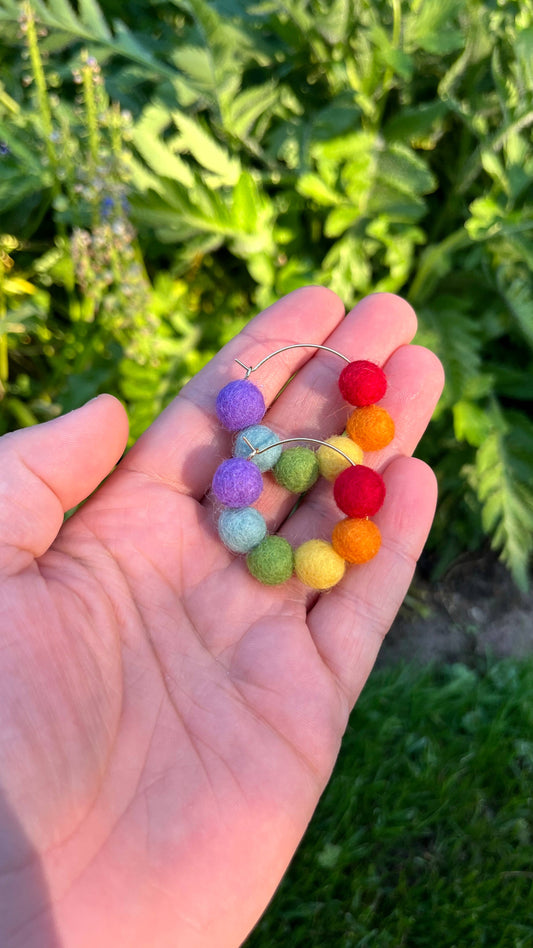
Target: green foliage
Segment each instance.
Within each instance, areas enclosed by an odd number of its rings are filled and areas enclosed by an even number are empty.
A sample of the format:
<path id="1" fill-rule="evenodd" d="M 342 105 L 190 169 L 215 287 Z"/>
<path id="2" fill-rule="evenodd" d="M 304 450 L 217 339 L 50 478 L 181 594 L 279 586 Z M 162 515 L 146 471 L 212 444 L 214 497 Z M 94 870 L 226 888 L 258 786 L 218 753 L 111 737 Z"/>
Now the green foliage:
<path id="1" fill-rule="evenodd" d="M 423 670 L 406 667 L 377 673 L 370 679 L 352 715 L 335 770 L 290 870 L 261 922 L 246 942 L 246 948 L 267 948 L 280 944 L 298 948 L 360 948 L 364 946 L 424 948 L 472 945 L 496 948 L 526 948 L 533 940 L 533 918 L 531 913 L 533 840 L 531 830 L 530 793 L 533 772 L 532 705 L 523 699 L 533 688 L 533 663 L 492 663 L 483 672 L 460 665 Z"/>
<path id="2" fill-rule="evenodd" d="M 333 0 L 258 0 L 133 0 L 125 6 L 114 0 L 35 0 L 31 4 L 0 0 L 1 51 L 6 66 L 0 91 L 0 210 L 3 231 L 15 240 L 9 271 L 33 287 L 32 293 L 2 295 L 0 366 L 4 413 L 0 430 L 57 413 L 106 387 L 124 397 L 134 418 L 134 438 L 193 371 L 258 308 L 309 281 L 332 287 L 350 307 L 369 291 L 396 291 L 411 300 L 420 315 L 419 342 L 431 345 L 442 359 L 448 376 L 445 394 L 421 450 L 438 471 L 442 499 L 431 541 L 441 569 L 463 549 L 490 537 L 522 587 L 526 584 L 532 546 L 531 513 L 532 448 L 533 248 L 533 9 L 530 3 L 483 0 Z"/>

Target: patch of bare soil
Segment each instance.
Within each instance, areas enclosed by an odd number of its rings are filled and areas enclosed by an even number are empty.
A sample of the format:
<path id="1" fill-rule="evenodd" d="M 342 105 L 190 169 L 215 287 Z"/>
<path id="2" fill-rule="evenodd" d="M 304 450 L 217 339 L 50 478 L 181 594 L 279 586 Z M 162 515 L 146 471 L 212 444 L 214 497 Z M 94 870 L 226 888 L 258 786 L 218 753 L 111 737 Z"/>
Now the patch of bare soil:
<path id="1" fill-rule="evenodd" d="M 401 660 L 424 665 L 433 662 L 463 662 L 469 664 L 488 655 L 498 658 L 511 657 L 521 658 L 533 653 L 533 588 L 527 594 L 518 590 L 507 570 L 492 553 L 483 552 L 475 555 L 465 555 L 452 566 L 442 580 L 432 583 L 418 576 L 407 600 L 386 638 L 377 665 L 384 666 Z"/>

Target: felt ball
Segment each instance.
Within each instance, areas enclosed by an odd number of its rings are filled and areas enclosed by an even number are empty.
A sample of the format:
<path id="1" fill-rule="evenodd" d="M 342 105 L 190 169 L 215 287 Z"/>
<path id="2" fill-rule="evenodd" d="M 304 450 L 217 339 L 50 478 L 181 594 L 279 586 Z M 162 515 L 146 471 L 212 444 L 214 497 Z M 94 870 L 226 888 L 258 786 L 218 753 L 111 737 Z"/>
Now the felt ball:
<path id="1" fill-rule="evenodd" d="M 340 472 L 350 466 L 350 463 L 340 454 L 336 451 L 321 445 L 316 453 L 319 465 L 320 474 L 330 481 L 334 481 Z M 363 450 L 348 437 L 339 435 L 328 438 L 327 443 L 340 450 L 345 454 L 356 464 L 362 463 L 363 457 Z"/>
<path id="2" fill-rule="evenodd" d="M 262 492 L 263 484 L 261 473 L 257 467 L 248 460 L 237 458 L 232 458 L 222 462 L 216 470 L 212 484 L 213 493 L 219 502 L 230 508 L 246 507 L 255 502 Z"/>
<path id="3" fill-rule="evenodd" d="M 259 423 L 265 414 L 266 408 L 262 393 L 254 384 L 247 380 L 237 380 L 229 383 L 221 389 L 216 400 L 216 412 L 222 425 L 232 431 L 238 431 L 251 425 Z"/>
<path id="4" fill-rule="evenodd" d="M 244 440 L 245 436 L 255 448 L 261 449 L 280 440 L 278 436 L 268 427 L 261 425 L 252 425 L 240 432 L 237 436 L 233 451 L 234 457 L 243 457 L 247 458 L 250 454 L 250 449 Z M 280 457 L 283 449 L 281 445 L 277 444 L 271 449 L 267 450 L 260 454 L 255 455 L 251 460 L 262 472 L 269 470 L 276 464 Z"/>
<path id="5" fill-rule="evenodd" d="M 248 555 L 246 561 L 249 572 L 264 585 L 277 585 L 286 581 L 292 576 L 294 565 L 294 557 L 292 547 L 284 538 L 277 536 L 266 536 Z"/>
<path id="6" fill-rule="evenodd" d="M 358 519 L 346 518 L 335 525 L 332 535 L 332 545 L 336 552 L 351 564 L 362 564 L 373 558 L 377 553 L 381 544 L 381 535 L 378 527 L 373 521 L 366 519 Z"/>
<path id="7" fill-rule="evenodd" d="M 295 573 L 303 584 L 317 590 L 326 590 L 337 584 L 343 577 L 345 570 L 345 561 L 334 549 L 330 543 L 319 539 L 308 540 L 294 551 Z"/>
<path id="8" fill-rule="evenodd" d="M 262 541 L 267 533 L 266 523 L 262 515 L 254 507 L 245 507 L 243 508 L 222 510 L 218 522 L 218 533 L 225 546 L 233 552 L 238 553 L 247 553 Z"/>
<path id="9" fill-rule="evenodd" d="M 393 420 L 385 408 L 375 405 L 372 405 L 360 408 L 356 408 L 347 419 L 347 432 L 350 438 L 361 447 L 363 451 L 370 451 L 379 450 L 389 444 L 394 437 L 395 429 Z"/>
<path id="10" fill-rule="evenodd" d="M 315 452 L 305 447 L 295 447 L 284 451 L 273 469 L 274 477 L 279 484 L 294 493 L 302 493 L 311 487 L 319 477 L 319 464 Z"/>
<path id="11" fill-rule="evenodd" d="M 385 394 L 387 387 L 387 381 L 384 371 L 376 364 L 366 360 L 359 360 L 349 363 L 342 371 L 339 378 L 339 387 L 343 398 L 351 404 L 359 406 L 371 405 L 380 400 Z"/>
<path id="12" fill-rule="evenodd" d="M 361 518 L 374 515 L 382 506 L 385 496 L 385 485 L 382 477 L 369 467 L 362 465 L 357 465 L 341 472 L 334 483 L 333 491 L 335 500 L 338 506 L 348 517 Z"/>

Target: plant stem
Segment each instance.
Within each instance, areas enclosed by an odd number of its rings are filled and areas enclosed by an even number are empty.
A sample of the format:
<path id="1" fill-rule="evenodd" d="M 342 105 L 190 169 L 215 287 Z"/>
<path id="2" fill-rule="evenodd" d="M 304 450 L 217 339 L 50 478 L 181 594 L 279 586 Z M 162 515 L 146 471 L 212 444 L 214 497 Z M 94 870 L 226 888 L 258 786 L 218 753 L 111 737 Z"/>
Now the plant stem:
<path id="1" fill-rule="evenodd" d="M 0 333 L 0 401 L 5 396 L 9 374 L 8 349 L 8 342 L 7 333 Z M 4 296 L 3 285 L 4 269 L 0 259 L 0 321 L 4 320 L 6 315 L 5 294 Z"/>
<path id="2" fill-rule="evenodd" d="M 392 0 L 393 14 L 392 44 L 396 49 L 399 46 L 401 37 L 401 0 Z"/>
<path id="3" fill-rule="evenodd" d="M 0 400 L 4 397 L 8 380 L 9 371 L 8 354 L 8 345 L 7 334 L 0 335 Z"/>
<path id="4" fill-rule="evenodd" d="M 99 134 L 97 112 L 94 91 L 93 78 L 93 70 L 87 62 L 82 68 L 83 91 L 87 128 L 89 135 L 89 169 L 91 177 L 95 175 L 98 162 L 99 148 Z"/>
<path id="5" fill-rule="evenodd" d="M 20 112 L 20 107 L 17 102 L 10 97 L 6 91 L 2 83 L 0 81 L 0 104 L 14 115 L 18 115 Z"/>
<path id="6" fill-rule="evenodd" d="M 45 146 L 50 168 L 57 173 L 58 163 L 53 143 L 53 136 L 54 128 L 50 103 L 42 59 L 40 53 L 34 14 L 30 3 L 23 3 L 23 14 L 27 47 L 29 53 L 33 76 L 35 84 L 37 101 L 45 138 Z M 54 174 L 54 192 L 58 191 L 57 178 Z"/>
<path id="7" fill-rule="evenodd" d="M 88 155 L 88 178 L 96 194 L 99 190 L 95 187 L 100 151 L 100 135 L 98 121 L 98 111 L 96 101 L 94 84 L 95 80 L 95 72 L 87 58 L 81 70 L 84 106 L 89 148 Z M 92 201 L 92 226 L 94 231 L 99 222 L 99 197 L 94 197 Z"/>
<path id="8" fill-rule="evenodd" d="M 377 106 L 377 119 L 374 125 L 374 130 L 380 128 L 387 101 L 388 95 L 393 85 L 394 75 L 394 71 L 391 66 L 387 66 L 383 77 L 381 98 Z M 402 23 L 401 16 L 401 0 L 391 0 L 392 5 L 393 19 L 391 42 L 394 49 L 399 49 L 401 40 L 401 27 Z"/>

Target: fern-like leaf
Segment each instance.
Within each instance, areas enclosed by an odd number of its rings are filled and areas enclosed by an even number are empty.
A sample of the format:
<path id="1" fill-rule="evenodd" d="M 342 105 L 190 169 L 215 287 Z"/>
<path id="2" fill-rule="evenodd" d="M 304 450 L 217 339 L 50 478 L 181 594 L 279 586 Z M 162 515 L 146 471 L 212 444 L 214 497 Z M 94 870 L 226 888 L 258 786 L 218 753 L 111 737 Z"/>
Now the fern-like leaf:
<path id="1" fill-rule="evenodd" d="M 505 302 L 517 325 L 528 344 L 533 350 L 533 296 L 530 282 L 522 278 L 518 277 L 508 286 L 504 286 L 502 280 L 498 280 L 500 292 Z"/>
<path id="2" fill-rule="evenodd" d="M 483 527 L 492 538 L 492 546 L 501 552 L 502 559 L 506 563 L 519 587 L 525 590 L 529 585 L 528 571 L 533 545 L 533 488 L 531 482 L 531 472 L 533 468 L 533 424 L 524 416 L 518 413 L 507 413 L 504 423 L 499 409 L 494 409 L 495 428 L 477 451 L 475 477 L 478 496 L 482 506 Z"/>
<path id="3" fill-rule="evenodd" d="M 268 82 L 248 88 L 230 101 L 223 117 L 226 131 L 242 141 L 246 139 L 257 121 L 263 115 L 271 113 L 274 105 L 278 102 L 280 94 L 279 90 L 274 83 Z"/>
<path id="4" fill-rule="evenodd" d="M 214 136 L 205 130 L 196 119 L 181 112 L 173 112 L 172 117 L 174 122 L 181 134 L 180 148 L 188 151 L 196 160 L 201 167 L 210 172 L 216 177 L 218 184 L 234 185 L 240 176 L 240 164 L 238 160 L 230 156 L 226 150 L 215 140 Z"/>
<path id="5" fill-rule="evenodd" d="M 193 188 L 195 183 L 194 176 L 189 166 L 162 138 L 162 134 L 172 122 L 172 117 L 168 109 L 160 103 L 154 102 L 145 109 L 133 132 L 133 143 L 151 171 L 155 173 L 156 177 L 171 178 L 188 188 Z"/>
<path id="6" fill-rule="evenodd" d="M 78 6 L 81 20 L 96 34 L 104 37 L 108 42 L 112 40 L 112 33 L 108 25 L 104 15 L 96 0 L 78 0 Z"/>
<path id="7" fill-rule="evenodd" d="M 174 78 L 177 72 L 155 58 L 147 47 L 120 21 L 115 22 L 111 29 L 97 0 L 80 0 L 77 11 L 68 0 L 30 0 L 37 22 L 52 33 L 55 41 L 62 36 L 65 45 L 80 42 L 88 46 L 97 54 L 104 50 L 107 55 L 116 55 L 143 67 L 154 75 L 166 78 Z M 3 24 L 12 26 L 18 24 L 21 13 L 21 4 L 15 0 L 0 0 L 0 26 Z"/>
<path id="8" fill-rule="evenodd" d="M 479 321 L 470 315 L 468 301 L 463 304 L 455 297 L 443 295 L 434 298 L 430 306 L 420 308 L 419 313 L 421 330 L 420 341 L 425 342 L 425 333 L 429 333 L 435 348 L 444 365 L 446 380 L 444 403 L 453 404 L 463 399 L 466 391 L 470 389 L 474 380 L 479 379 L 481 368 L 482 337 L 480 332 Z"/>
<path id="9" fill-rule="evenodd" d="M 173 4 L 193 16 L 195 33 L 201 37 L 203 51 L 198 68 L 192 64 L 190 54 L 184 58 L 183 52 L 177 51 L 175 58 L 178 67 L 182 62 L 185 72 L 192 76 L 201 65 L 200 83 L 197 87 L 202 89 L 206 97 L 219 113 L 218 117 L 221 121 L 226 111 L 239 92 L 244 64 L 255 55 L 251 39 L 245 30 L 223 18 L 212 6 L 203 0 L 170 0 Z"/>

